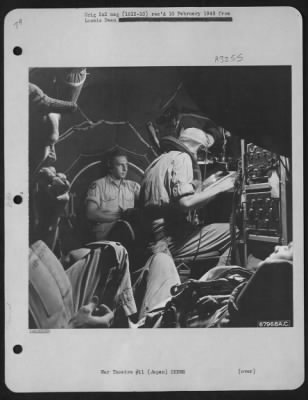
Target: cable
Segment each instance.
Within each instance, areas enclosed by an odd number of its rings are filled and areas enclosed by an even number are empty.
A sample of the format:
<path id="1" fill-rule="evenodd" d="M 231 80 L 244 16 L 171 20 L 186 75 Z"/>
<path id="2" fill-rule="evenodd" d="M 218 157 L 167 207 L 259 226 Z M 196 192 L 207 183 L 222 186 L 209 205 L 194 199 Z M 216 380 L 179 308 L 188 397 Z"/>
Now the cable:
<path id="1" fill-rule="evenodd" d="M 199 238 L 198 245 L 194 258 L 192 262 L 192 264 L 195 264 L 197 258 L 201 243 L 202 233 L 202 228 L 200 228 Z"/>
<path id="2" fill-rule="evenodd" d="M 93 124 L 93 120 L 92 122 L 86 115 L 79 105 L 78 104 L 78 109 L 80 113 L 83 117 L 84 119 L 85 117 L 85 120 L 91 124 Z"/>
<path id="3" fill-rule="evenodd" d="M 232 201 L 232 209 L 230 219 L 230 234 L 231 238 L 230 257 L 232 256 L 232 251 L 233 253 L 233 257 L 235 258 L 237 253 L 236 252 L 236 235 L 235 231 L 236 227 L 236 214 L 240 200 L 243 183 L 242 179 L 241 178 L 240 166 L 238 163 L 238 174 L 234 182 L 234 189 Z M 238 260 L 235 260 L 235 263 L 238 263 Z"/>
<path id="4" fill-rule="evenodd" d="M 158 154 L 154 149 L 142 136 L 132 124 L 128 121 L 113 121 L 103 120 L 103 119 L 96 122 L 92 122 L 91 120 L 87 119 L 87 121 L 83 121 L 82 123 L 75 125 L 71 127 L 65 132 L 61 135 L 57 143 L 55 144 L 57 144 L 65 140 L 69 137 L 76 131 L 88 131 L 102 124 L 110 125 L 114 126 L 123 125 L 128 125 L 132 131 L 138 138 L 148 149 L 152 151 L 153 155 L 157 158 Z M 87 118 L 85 114 L 84 116 L 86 118 Z"/>
<path id="5" fill-rule="evenodd" d="M 169 104 L 172 103 L 172 102 L 176 97 L 181 88 L 182 88 L 183 84 L 182 81 L 178 86 L 175 91 L 172 95 L 169 100 L 168 100 L 161 106 L 161 110 L 163 110 L 168 107 Z"/>

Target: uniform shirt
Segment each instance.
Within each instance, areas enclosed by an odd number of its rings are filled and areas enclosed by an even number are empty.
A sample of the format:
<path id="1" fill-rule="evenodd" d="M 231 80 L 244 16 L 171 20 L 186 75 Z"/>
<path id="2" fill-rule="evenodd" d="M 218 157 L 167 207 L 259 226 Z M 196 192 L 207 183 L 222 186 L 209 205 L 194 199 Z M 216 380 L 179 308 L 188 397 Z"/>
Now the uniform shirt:
<path id="1" fill-rule="evenodd" d="M 119 211 L 119 207 L 124 210 L 134 207 L 136 201 L 139 197 L 140 185 L 136 182 L 128 180 L 122 180 L 118 183 L 109 175 L 95 181 L 90 186 L 86 197 L 86 201 L 94 201 L 102 211 L 109 211 L 114 212 Z M 116 221 L 112 222 L 103 222 L 95 223 L 93 227 L 93 232 L 102 232 L 107 236 Z"/>
<path id="2" fill-rule="evenodd" d="M 193 169 L 191 157 L 186 153 L 175 151 L 171 151 L 163 154 L 153 161 L 146 170 L 141 186 L 141 191 L 140 195 L 142 206 L 146 207 L 151 206 L 162 206 L 177 202 L 181 197 L 196 193 L 193 184 Z"/>

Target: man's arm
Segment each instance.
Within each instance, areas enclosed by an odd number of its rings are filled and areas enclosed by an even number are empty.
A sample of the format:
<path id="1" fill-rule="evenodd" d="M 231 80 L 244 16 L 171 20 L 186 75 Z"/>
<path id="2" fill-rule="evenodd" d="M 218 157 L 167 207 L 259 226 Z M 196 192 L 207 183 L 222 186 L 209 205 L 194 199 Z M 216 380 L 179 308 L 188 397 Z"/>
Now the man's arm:
<path id="1" fill-rule="evenodd" d="M 203 191 L 182 197 L 178 200 L 178 204 L 181 209 L 187 211 L 198 208 L 205 205 L 220 193 L 230 190 L 234 185 L 235 173 L 230 173 L 229 175 L 223 178 L 219 181 L 204 189 Z"/>
<path id="2" fill-rule="evenodd" d="M 78 108 L 77 104 L 73 102 L 60 100 L 52 98 L 48 96 L 36 85 L 32 83 L 29 83 L 29 94 L 31 103 L 43 112 L 47 114 L 48 113 L 58 113 L 75 112 Z"/>
<path id="3" fill-rule="evenodd" d="M 122 214 L 122 212 L 120 209 L 116 211 L 112 211 L 104 210 L 101 209 L 96 202 L 89 200 L 87 200 L 86 211 L 87 218 L 91 221 L 104 223 L 102 222 L 113 222 L 120 219 Z"/>
<path id="4" fill-rule="evenodd" d="M 140 184 L 136 182 L 134 182 L 134 190 L 135 202 L 139 201 L 140 195 Z"/>
<path id="5" fill-rule="evenodd" d="M 212 195 L 211 197 L 207 196 L 203 196 L 203 193 L 196 193 L 194 194 L 185 196 L 179 199 L 178 204 L 181 209 L 185 211 L 187 211 L 198 208 L 207 204 L 212 198 Z"/>

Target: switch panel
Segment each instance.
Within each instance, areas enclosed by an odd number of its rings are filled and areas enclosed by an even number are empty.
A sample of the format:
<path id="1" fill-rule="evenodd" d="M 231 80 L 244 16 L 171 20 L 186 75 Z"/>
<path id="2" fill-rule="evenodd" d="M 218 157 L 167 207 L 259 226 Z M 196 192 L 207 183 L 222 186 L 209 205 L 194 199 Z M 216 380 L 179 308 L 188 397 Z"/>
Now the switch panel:
<path id="1" fill-rule="evenodd" d="M 276 236 L 280 236 L 280 200 L 277 198 L 271 198 L 271 191 L 264 191 L 262 192 L 255 192 L 247 193 L 246 197 L 247 201 L 246 205 L 247 215 L 247 219 L 246 226 L 249 233 L 255 234 Z"/>
<path id="2" fill-rule="evenodd" d="M 278 160 L 277 155 L 266 150 L 251 143 L 247 144 L 246 163 L 246 170 L 247 184 L 261 183 L 268 182 L 268 179 L 271 173 L 271 170 L 277 168 L 278 164 Z"/>

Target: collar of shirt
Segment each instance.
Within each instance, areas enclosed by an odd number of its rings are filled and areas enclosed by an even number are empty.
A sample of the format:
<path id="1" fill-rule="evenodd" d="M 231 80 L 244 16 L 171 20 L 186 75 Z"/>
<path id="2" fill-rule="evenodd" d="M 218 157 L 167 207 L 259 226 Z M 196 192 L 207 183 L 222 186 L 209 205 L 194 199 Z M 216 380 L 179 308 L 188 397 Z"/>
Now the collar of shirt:
<path id="1" fill-rule="evenodd" d="M 124 182 L 124 179 L 121 179 L 117 181 L 110 175 L 107 175 L 107 178 L 109 182 L 113 184 L 118 188 L 120 188 L 121 184 L 125 183 Z"/>

